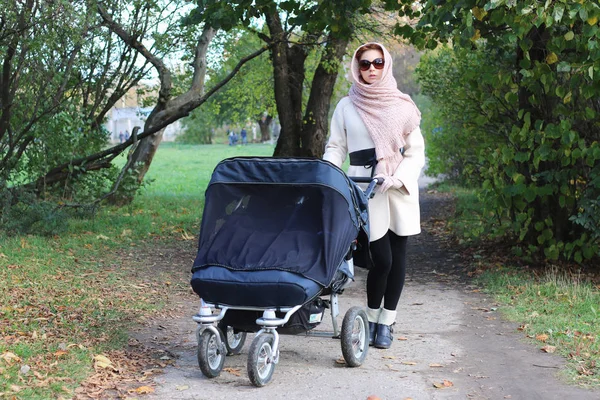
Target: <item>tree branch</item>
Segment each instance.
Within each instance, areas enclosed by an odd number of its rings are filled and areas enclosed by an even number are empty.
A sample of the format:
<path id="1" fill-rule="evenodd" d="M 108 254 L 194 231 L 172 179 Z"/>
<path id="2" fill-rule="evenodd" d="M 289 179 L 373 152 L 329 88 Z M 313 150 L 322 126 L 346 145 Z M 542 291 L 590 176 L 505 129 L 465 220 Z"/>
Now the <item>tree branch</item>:
<path id="1" fill-rule="evenodd" d="M 44 176 L 39 178 L 35 181 L 25 185 L 26 188 L 37 188 L 45 182 L 46 184 L 60 181 L 69 172 L 73 177 L 84 172 L 79 170 L 70 172 L 69 167 L 86 165 L 89 170 L 93 170 L 110 167 L 110 161 L 127 149 L 129 147 L 139 141 L 160 131 L 170 124 L 187 115 L 194 109 L 198 107 L 209 99 L 216 92 L 233 78 L 245 63 L 255 58 L 270 48 L 270 46 L 263 46 L 260 49 L 241 59 L 233 70 L 221 81 L 203 95 L 191 100 L 187 103 L 177 107 L 176 109 L 171 108 L 162 111 L 158 113 L 153 126 L 137 136 L 133 135 L 126 141 L 103 151 L 62 164 L 52 169 Z M 53 176 L 57 178 L 50 178 Z"/>
<path id="2" fill-rule="evenodd" d="M 157 57 L 153 54 L 140 42 L 135 38 L 126 32 L 124 28 L 113 20 L 100 3 L 97 4 L 99 13 L 103 19 L 107 27 L 116 34 L 129 46 L 133 48 L 148 60 L 157 70 L 161 84 L 159 94 L 157 107 L 162 108 L 168 102 L 172 87 L 172 82 L 171 73 L 162 60 Z"/>
<path id="3" fill-rule="evenodd" d="M 217 31 L 206 23 L 200 38 L 197 43 L 193 67 L 194 70 L 191 87 L 190 91 L 201 94 L 204 88 L 205 77 L 207 68 L 206 61 L 206 53 L 209 45 L 216 32 Z"/>

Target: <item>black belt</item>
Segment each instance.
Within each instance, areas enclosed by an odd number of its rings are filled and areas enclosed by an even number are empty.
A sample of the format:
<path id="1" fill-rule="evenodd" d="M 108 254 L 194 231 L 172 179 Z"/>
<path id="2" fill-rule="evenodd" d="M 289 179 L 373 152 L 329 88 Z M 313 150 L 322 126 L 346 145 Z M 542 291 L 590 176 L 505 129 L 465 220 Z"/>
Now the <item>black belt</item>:
<path id="1" fill-rule="evenodd" d="M 350 166 L 362 166 L 366 169 L 371 168 L 371 177 L 373 177 L 376 166 L 378 162 L 376 157 L 375 148 L 370 148 L 349 153 L 350 161 Z"/>
<path id="2" fill-rule="evenodd" d="M 349 153 L 350 161 L 350 166 L 362 166 L 366 169 L 371 169 L 371 177 L 375 176 L 374 175 L 375 168 L 378 162 L 376 157 L 375 148 L 369 148 Z M 405 150 L 403 146 L 400 150 L 400 152 L 403 156 Z"/>

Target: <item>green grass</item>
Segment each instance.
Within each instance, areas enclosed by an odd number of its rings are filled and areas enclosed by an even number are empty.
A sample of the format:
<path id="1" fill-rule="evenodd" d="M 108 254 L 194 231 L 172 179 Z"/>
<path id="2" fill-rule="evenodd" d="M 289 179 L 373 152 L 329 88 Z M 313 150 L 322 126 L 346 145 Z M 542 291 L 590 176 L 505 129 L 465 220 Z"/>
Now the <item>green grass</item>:
<path id="1" fill-rule="evenodd" d="M 31 235 L 8 237 L 0 233 L 0 360 L 0 397 L 20 399 L 43 399 L 72 396 L 74 390 L 93 370 L 93 355 L 124 347 L 127 341 L 127 332 L 142 314 L 155 312 L 165 305 L 168 289 L 165 282 L 171 279 L 158 273 L 142 274 L 146 266 L 125 260 L 125 254 L 134 254 L 157 244 L 194 237 L 199 229 L 205 190 L 214 167 L 221 159 L 243 155 L 270 156 L 274 150 L 272 145 L 254 145 L 231 147 L 225 145 L 193 146 L 164 143 L 159 147 L 147 176 L 148 182 L 131 205 L 121 208 L 105 207 L 94 217 L 69 221 L 69 231 L 59 236 L 49 237 Z M 25 375 L 18 373 L 25 365 L 31 369 Z"/>
<path id="2" fill-rule="evenodd" d="M 585 387 L 600 387 L 600 286 L 583 277 L 562 272 L 555 266 L 548 266 L 541 272 L 517 266 L 510 252 L 503 255 L 495 254 L 493 260 L 484 252 L 474 251 L 472 265 L 481 272 L 476 281 L 502 305 L 501 309 L 504 317 L 521 325 L 520 331 L 543 351 L 557 352 L 567 360 L 567 366 L 561 373 L 565 380 Z M 489 240 L 490 229 L 485 229 L 487 225 L 482 206 L 473 191 L 450 186 L 439 186 L 438 190 L 454 193 L 456 203 L 455 214 L 448 223 L 449 230 L 457 237 L 459 244 L 476 248 Z"/>
<path id="3" fill-rule="evenodd" d="M 529 273 L 525 273 L 514 268 L 497 268 L 483 273 L 479 278 L 479 282 L 502 304 L 503 315 L 509 319 L 520 323 L 522 331 L 544 351 L 556 352 L 567 360 L 567 368 L 561 372 L 566 380 L 585 386 L 600 387 L 600 326 L 598 322 L 600 315 L 600 289 L 589 282 L 581 281 L 575 276 L 571 276 L 551 270 L 538 278 Z"/>

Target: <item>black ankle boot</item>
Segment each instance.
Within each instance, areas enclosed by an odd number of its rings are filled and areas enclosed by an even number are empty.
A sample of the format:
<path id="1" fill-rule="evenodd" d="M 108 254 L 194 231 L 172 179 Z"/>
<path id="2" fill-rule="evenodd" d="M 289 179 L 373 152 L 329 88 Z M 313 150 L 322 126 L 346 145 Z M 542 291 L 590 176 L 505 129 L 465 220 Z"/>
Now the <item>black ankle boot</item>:
<path id="1" fill-rule="evenodd" d="M 376 336 L 377 332 L 377 328 L 378 324 L 373 322 L 370 322 L 368 323 L 369 327 L 369 346 L 373 346 Z"/>
<path id="2" fill-rule="evenodd" d="M 393 339 L 392 333 L 392 329 L 390 325 L 377 324 L 377 329 L 376 336 L 374 341 L 374 345 L 376 348 L 387 349 L 391 347 Z"/>

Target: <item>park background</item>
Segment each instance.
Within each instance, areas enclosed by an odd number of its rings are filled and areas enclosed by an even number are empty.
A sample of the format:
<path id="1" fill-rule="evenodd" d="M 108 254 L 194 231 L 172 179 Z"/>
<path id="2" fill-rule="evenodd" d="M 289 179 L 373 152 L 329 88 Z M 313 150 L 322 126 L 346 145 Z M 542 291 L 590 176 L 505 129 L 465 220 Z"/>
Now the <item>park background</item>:
<path id="1" fill-rule="evenodd" d="M 442 231 L 466 255 L 474 276 L 513 310 L 506 316 L 522 322 L 524 333 L 568 359 L 568 374 L 574 384 L 597 386 L 599 349 L 598 312 L 600 126 L 599 5 L 588 1 L 360 1 L 329 2 L 207 1 L 194 4 L 176 1 L 2 2 L 0 113 L 0 280 L 2 287 L 0 317 L 0 393 L 10 398 L 67 398 L 92 377 L 108 373 L 128 339 L 128 329 L 163 310 L 171 292 L 190 290 L 172 283 L 171 271 L 153 271 L 131 260 L 158 242 L 180 244 L 196 240 L 201 216 L 204 192 L 214 165 L 223 158 L 241 155 L 321 157 L 331 111 L 350 86 L 344 77 L 352 50 L 366 40 L 383 41 L 393 54 L 399 88 L 413 96 L 422 111 L 430 174 L 445 180 L 435 190 L 451 191 L 456 201 L 455 213 L 445 216 Z M 128 93 L 135 93 L 139 130 L 127 124 L 128 140 L 114 140 L 121 128 L 108 125 L 111 113 L 125 105 Z M 225 146 L 226 130 L 257 125 L 257 142 L 244 146 Z M 161 143 L 177 125 L 182 133 L 174 143 Z M 136 372 L 135 362 L 122 361 L 126 371 Z M 271 136 L 277 122 L 277 141 Z"/>

